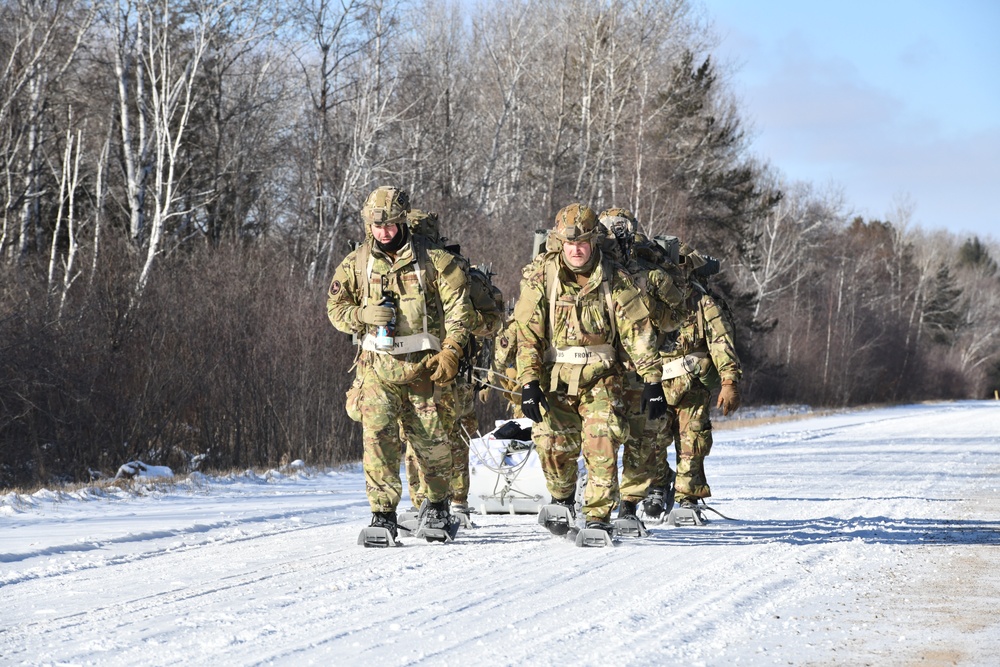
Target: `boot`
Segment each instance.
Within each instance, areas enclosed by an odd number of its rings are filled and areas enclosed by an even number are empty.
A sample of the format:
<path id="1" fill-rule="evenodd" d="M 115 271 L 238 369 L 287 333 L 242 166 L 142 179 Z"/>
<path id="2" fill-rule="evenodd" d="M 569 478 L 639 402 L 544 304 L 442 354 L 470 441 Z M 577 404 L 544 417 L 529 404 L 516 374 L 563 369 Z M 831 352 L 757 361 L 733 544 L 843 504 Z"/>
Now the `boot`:
<path id="1" fill-rule="evenodd" d="M 447 499 L 434 502 L 425 500 L 421 508 L 419 518 L 419 526 L 422 527 L 446 530 L 449 526 L 451 517 L 449 510 L 449 504 Z"/>
<path id="2" fill-rule="evenodd" d="M 684 497 L 677 501 L 678 506 L 683 509 L 697 509 L 698 503 L 698 498 Z"/>
<path id="3" fill-rule="evenodd" d="M 665 511 L 665 502 L 664 504 L 665 494 L 664 489 L 660 488 L 651 488 L 648 493 L 643 505 L 643 511 L 647 516 L 655 518 L 659 517 Z"/>
<path id="4" fill-rule="evenodd" d="M 604 520 L 598 519 L 588 518 L 586 522 L 586 529 L 598 529 L 607 532 L 609 536 L 613 536 L 613 528 L 612 524 Z"/>
<path id="5" fill-rule="evenodd" d="M 575 497 L 571 496 L 564 499 L 558 499 L 552 496 L 551 499 L 550 504 L 554 504 L 564 506 L 568 508 L 573 516 L 575 517 Z"/>
<path id="6" fill-rule="evenodd" d="M 374 512 L 372 518 L 370 526 L 375 527 L 386 528 L 390 533 L 395 542 L 398 536 L 398 526 L 395 512 Z"/>
<path id="7" fill-rule="evenodd" d="M 637 518 L 637 506 L 635 502 L 626 500 L 622 500 L 619 506 L 618 519 L 633 519 Z"/>

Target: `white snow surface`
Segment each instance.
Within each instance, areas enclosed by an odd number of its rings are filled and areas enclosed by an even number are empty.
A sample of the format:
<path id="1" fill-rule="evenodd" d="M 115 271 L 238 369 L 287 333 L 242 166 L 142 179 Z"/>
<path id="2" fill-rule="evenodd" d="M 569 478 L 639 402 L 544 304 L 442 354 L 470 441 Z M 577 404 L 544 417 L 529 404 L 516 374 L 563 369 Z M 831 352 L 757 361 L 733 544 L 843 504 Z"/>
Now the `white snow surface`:
<path id="1" fill-rule="evenodd" d="M 650 538 L 625 540 L 615 548 L 583 549 L 545 532 L 532 515 L 482 515 L 450 545 L 405 539 L 401 549 L 363 549 L 355 541 L 370 517 L 359 467 L 329 472 L 295 466 L 284 473 L 191 479 L 134 492 L 53 492 L 0 497 L 0 665 L 338 664 L 401 665 L 996 665 L 1000 650 L 1000 401 L 967 401 L 866 410 L 717 432 L 706 470 L 715 495 L 709 503 L 732 520 L 715 517 L 704 527 L 651 526 Z"/>

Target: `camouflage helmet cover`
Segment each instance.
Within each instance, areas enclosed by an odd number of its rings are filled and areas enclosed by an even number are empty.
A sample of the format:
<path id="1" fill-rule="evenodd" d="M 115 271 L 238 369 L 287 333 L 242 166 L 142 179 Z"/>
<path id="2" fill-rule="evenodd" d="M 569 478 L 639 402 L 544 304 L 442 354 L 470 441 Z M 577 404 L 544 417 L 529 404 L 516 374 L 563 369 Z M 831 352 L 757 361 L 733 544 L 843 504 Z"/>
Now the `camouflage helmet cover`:
<path id="1" fill-rule="evenodd" d="M 404 223 L 410 207 L 409 197 L 406 191 L 393 186 L 380 186 L 369 194 L 361 210 L 361 214 L 366 225 L 374 224 L 379 226 Z"/>
<path id="2" fill-rule="evenodd" d="M 636 218 L 629 210 L 621 208 L 611 208 L 600 213 L 598 217 L 600 224 L 618 239 L 634 237 L 638 230 L 638 226 Z"/>
<path id="3" fill-rule="evenodd" d="M 593 241 L 595 236 L 601 234 L 601 229 L 598 224 L 597 217 L 591 208 L 575 202 L 563 208 L 556 214 L 555 225 L 550 235 L 561 242 L 576 242 Z"/>
<path id="4" fill-rule="evenodd" d="M 616 242 L 619 255 L 623 261 L 628 261 L 631 256 L 638 226 L 636 218 L 629 210 L 621 208 L 613 208 L 603 211 L 598 217 L 601 225 Z"/>
<path id="5" fill-rule="evenodd" d="M 434 241 L 443 241 L 440 231 L 440 222 L 438 216 L 434 213 L 411 208 L 406 215 L 406 221 L 412 233 L 421 235 Z"/>

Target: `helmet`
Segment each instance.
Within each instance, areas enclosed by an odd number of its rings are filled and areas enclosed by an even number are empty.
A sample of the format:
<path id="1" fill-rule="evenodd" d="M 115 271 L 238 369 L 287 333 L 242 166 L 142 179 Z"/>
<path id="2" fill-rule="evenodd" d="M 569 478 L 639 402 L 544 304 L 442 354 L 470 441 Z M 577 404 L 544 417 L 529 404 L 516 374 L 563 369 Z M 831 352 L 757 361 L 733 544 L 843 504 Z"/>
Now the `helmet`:
<path id="1" fill-rule="evenodd" d="M 410 209 L 409 197 L 405 190 L 392 186 L 380 186 L 370 193 L 362 207 L 361 214 L 366 225 L 374 224 L 379 226 L 404 223 L 406 214 Z"/>
<path id="2" fill-rule="evenodd" d="M 550 235 L 561 242 L 575 242 L 592 241 L 594 236 L 601 234 L 601 229 L 597 223 L 597 217 L 591 208 L 575 203 L 562 208 L 556 215 L 555 226 Z"/>
<path id="3" fill-rule="evenodd" d="M 599 216 L 599 222 L 607 231 L 615 237 L 623 256 L 626 260 L 630 257 L 638 226 L 636 218 L 629 210 L 621 208 L 613 208 L 603 211 Z"/>
<path id="4" fill-rule="evenodd" d="M 412 233 L 423 236 L 437 242 L 443 242 L 444 240 L 440 234 L 439 217 L 434 212 L 427 212 L 417 209 L 410 209 L 406 215 L 406 221 Z"/>

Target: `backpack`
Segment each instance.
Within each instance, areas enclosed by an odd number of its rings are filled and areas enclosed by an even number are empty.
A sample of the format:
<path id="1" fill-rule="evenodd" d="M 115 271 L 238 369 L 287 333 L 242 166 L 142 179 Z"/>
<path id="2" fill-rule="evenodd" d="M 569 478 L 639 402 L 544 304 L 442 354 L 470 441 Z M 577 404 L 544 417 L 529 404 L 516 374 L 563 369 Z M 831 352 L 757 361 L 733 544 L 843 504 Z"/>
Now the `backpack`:
<path id="1" fill-rule="evenodd" d="M 499 288 L 494 285 L 491 278 L 492 274 L 486 266 L 479 265 L 469 267 L 468 271 L 470 299 L 475 310 L 481 315 L 487 318 L 503 319 L 503 295 Z"/>
<path id="2" fill-rule="evenodd" d="M 503 321 L 503 294 L 493 283 L 491 278 L 492 274 L 487 267 L 480 265 L 474 266 L 462 255 L 460 246 L 456 244 L 448 245 L 440 233 L 440 219 L 436 213 L 412 209 L 407 214 L 407 220 L 412 234 L 426 238 L 433 244 L 444 248 L 458 260 L 468 278 L 469 294 L 473 308 L 485 321 Z M 459 372 L 468 376 L 472 381 L 472 371 L 474 367 L 486 368 L 490 366 L 493 354 L 493 335 L 488 336 L 470 336 L 459 367 Z"/>

